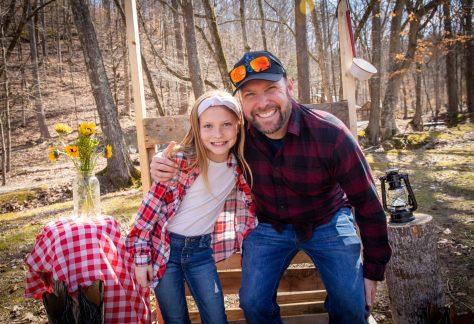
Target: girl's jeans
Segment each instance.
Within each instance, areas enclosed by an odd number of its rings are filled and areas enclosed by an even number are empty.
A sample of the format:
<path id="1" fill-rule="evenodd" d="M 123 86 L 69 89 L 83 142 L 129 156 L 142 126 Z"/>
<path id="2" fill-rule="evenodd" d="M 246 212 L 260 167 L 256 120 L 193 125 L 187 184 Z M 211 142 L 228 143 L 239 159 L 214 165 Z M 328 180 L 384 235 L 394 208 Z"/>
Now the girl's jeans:
<path id="1" fill-rule="evenodd" d="M 173 324 L 190 323 L 185 295 L 184 280 L 186 282 L 191 292 L 198 307 L 202 323 L 215 324 L 227 323 L 222 290 L 211 248 L 211 238 L 210 234 L 200 236 L 188 237 L 173 233 L 170 233 L 171 249 L 170 258 L 167 264 L 165 273 L 155 290 L 163 318 L 166 324 Z"/>

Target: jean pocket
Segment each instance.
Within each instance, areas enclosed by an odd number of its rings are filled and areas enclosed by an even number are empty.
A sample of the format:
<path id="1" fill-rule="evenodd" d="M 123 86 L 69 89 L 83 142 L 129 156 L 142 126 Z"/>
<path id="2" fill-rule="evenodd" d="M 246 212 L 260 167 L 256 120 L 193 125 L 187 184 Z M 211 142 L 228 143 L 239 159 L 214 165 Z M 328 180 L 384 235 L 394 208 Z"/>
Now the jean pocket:
<path id="1" fill-rule="evenodd" d="M 338 216 L 336 225 L 336 229 L 339 235 L 346 236 L 350 236 L 354 235 L 357 236 L 357 232 L 351 213 L 347 214 L 346 212 L 345 212 L 338 213 Z"/>

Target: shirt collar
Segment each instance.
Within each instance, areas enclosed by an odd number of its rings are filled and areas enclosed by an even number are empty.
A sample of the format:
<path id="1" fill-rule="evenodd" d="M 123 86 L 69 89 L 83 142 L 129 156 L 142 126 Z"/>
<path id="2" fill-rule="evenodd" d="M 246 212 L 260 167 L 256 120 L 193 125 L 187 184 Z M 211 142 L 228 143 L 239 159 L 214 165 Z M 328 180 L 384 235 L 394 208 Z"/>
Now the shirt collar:
<path id="1" fill-rule="evenodd" d="M 296 101 L 292 99 L 291 102 L 292 107 L 292 111 L 288 123 L 287 133 L 290 133 L 294 135 L 299 136 L 301 127 L 301 113 L 300 106 Z"/>

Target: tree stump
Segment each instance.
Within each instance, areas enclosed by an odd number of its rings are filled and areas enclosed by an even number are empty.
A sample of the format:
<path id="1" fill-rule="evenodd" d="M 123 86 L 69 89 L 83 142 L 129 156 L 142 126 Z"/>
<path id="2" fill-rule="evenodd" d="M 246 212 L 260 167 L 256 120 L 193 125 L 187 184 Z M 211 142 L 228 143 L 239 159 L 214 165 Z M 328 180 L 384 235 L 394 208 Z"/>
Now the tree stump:
<path id="1" fill-rule="evenodd" d="M 392 251 L 392 257 L 387 267 L 386 278 L 390 301 L 392 316 L 394 323 L 424 323 L 426 319 L 426 311 L 429 304 L 440 307 L 444 305 L 443 291 L 437 253 L 437 237 L 433 221 L 430 215 L 417 213 L 413 221 L 401 224 L 389 223 L 388 228 L 388 236 Z"/>

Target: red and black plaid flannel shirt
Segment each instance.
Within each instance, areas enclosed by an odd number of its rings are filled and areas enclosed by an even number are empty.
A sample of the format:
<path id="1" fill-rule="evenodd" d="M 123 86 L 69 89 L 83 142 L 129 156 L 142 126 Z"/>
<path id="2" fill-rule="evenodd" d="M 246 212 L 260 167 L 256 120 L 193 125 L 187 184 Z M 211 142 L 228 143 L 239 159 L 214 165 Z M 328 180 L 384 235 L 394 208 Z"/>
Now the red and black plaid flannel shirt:
<path id="1" fill-rule="evenodd" d="M 175 160 L 179 167 L 179 172 L 173 179 L 165 183 L 154 183 L 142 203 L 137 214 L 134 225 L 126 239 L 126 248 L 134 258 L 136 265 L 144 265 L 152 263 L 154 276 L 153 287 L 157 285 L 164 274 L 170 253 L 170 244 L 169 233 L 166 228 L 169 220 L 175 215 L 187 191 L 199 175 L 198 167 L 188 171 L 189 161 L 182 152 L 178 152 Z M 215 261 L 218 262 L 231 256 L 235 252 L 241 250 L 242 241 L 256 225 L 256 220 L 254 212 L 254 205 L 251 197 L 250 188 L 245 179 L 234 155 L 230 154 L 227 166 L 233 168 L 236 179 L 236 185 L 226 198 L 223 209 L 218 218 L 212 235 L 212 245 Z"/>
<path id="2" fill-rule="evenodd" d="M 304 241 L 310 238 L 315 227 L 328 222 L 341 207 L 354 207 L 356 219 L 363 244 L 364 268 L 364 277 L 374 280 L 383 280 L 385 267 L 391 256 L 391 250 L 388 243 L 386 217 L 378 197 L 370 168 L 357 142 L 343 123 L 332 115 L 322 111 L 313 111 L 293 101 L 291 114 L 283 146 L 273 155 L 270 146 L 264 135 L 249 124 L 247 128 L 246 158 L 251 168 L 254 179 L 252 190 L 258 221 L 272 224 L 276 230 L 280 230 L 283 224 L 293 224 L 299 239 Z"/>

